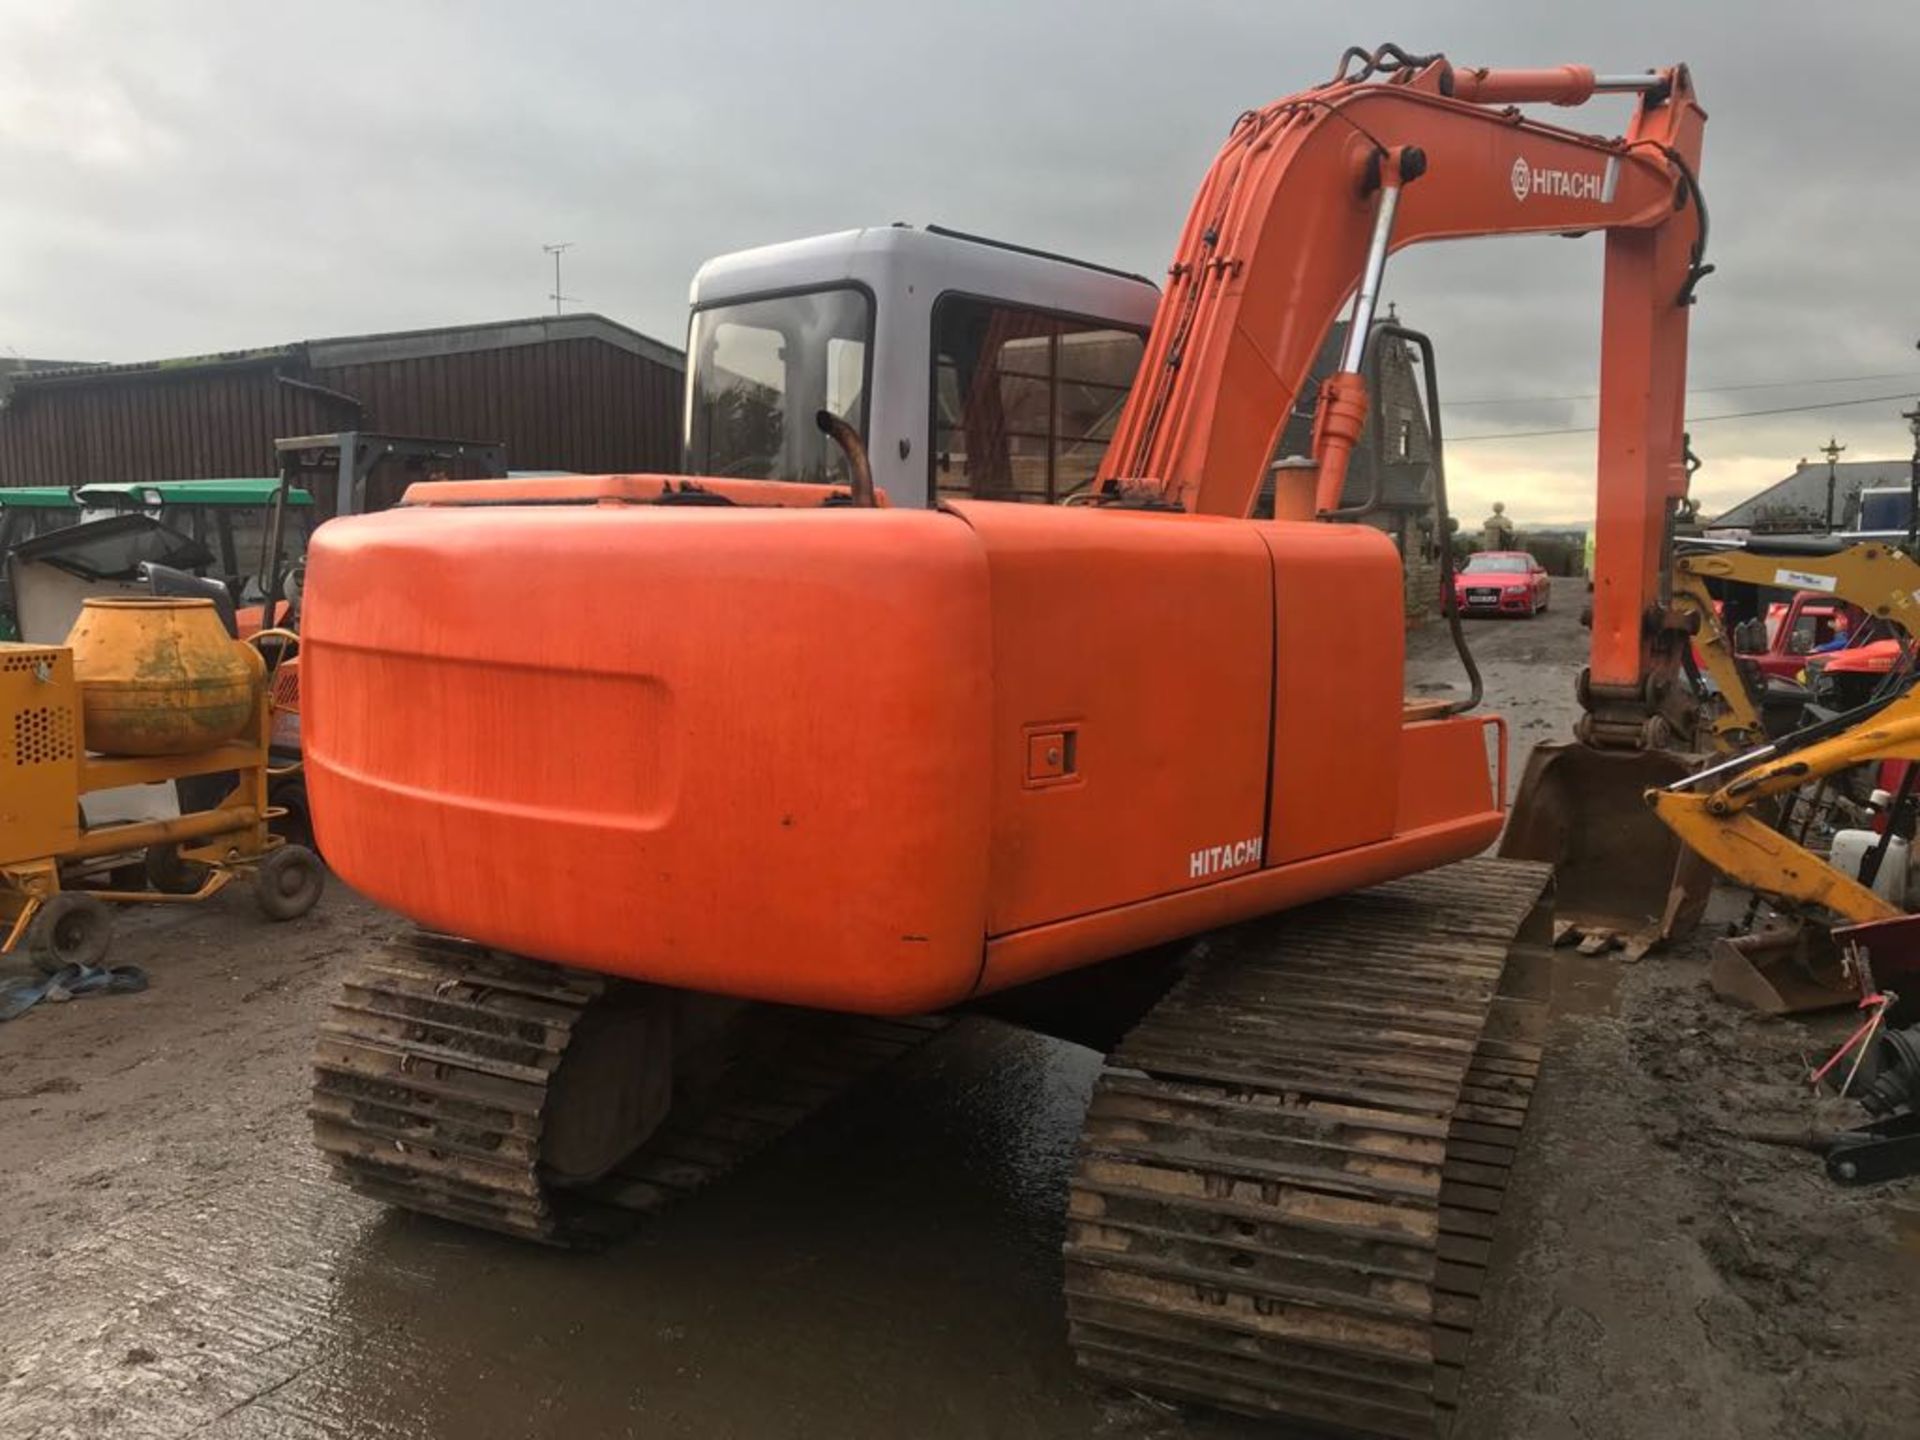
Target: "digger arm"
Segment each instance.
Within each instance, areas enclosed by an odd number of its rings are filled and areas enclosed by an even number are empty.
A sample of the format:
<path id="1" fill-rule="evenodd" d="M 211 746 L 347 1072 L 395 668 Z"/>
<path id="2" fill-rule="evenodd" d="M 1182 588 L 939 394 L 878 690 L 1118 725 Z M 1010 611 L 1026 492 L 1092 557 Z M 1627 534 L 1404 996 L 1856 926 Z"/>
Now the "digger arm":
<path id="1" fill-rule="evenodd" d="M 1654 791 L 1656 814 L 1689 847 L 1726 876 L 1759 892 L 1821 906 L 1855 923 L 1894 917 L 1906 913 L 1746 810 L 1729 816 L 1716 816 L 1707 808 L 1711 797 Z"/>
<path id="2" fill-rule="evenodd" d="M 1748 550 L 1717 550 L 1679 555 L 1675 562 L 1675 576 L 1701 580 L 1720 579 L 1791 591 L 1816 590 L 1855 605 L 1871 614 L 1900 624 L 1912 634 L 1920 634 L 1920 565 L 1896 547 L 1864 541 L 1830 554 L 1783 553 L 1770 554 Z"/>
<path id="3" fill-rule="evenodd" d="M 1688 306 L 1703 265 L 1705 222 L 1695 177 L 1705 119 L 1684 66 L 1629 77 L 1599 77 L 1584 67 L 1505 72 L 1457 68 L 1439 56 L 1403 57 L 1383 46 L 1363 71 L 1240 116 L 1190 210 L 1140 369 L 1099 473 L 1102 493 L 1142 492 L 1206 513 L 1246 515 L 1342 301 L 1354 296 L 1343 360 L 1321 389 L 1313 445 L 1318 472 L 1303 489 L 1275 495 L 1280 518 L 1338 517 L 1347 460 L 1366 420 L 1367 396 L 1358 371 L 1387 254 L 1417 242 L 1498 234 L 1606 234 L 1591 696 L 1629 712 L 1600 722 L 1597 738 L 1631 747 L 1658 741 L 1641 732 L 1649 677 L 1673 675 L 1678 654 L 1661 620 L 1670 508 L 1687 490 L 1681 430 Z M 1625 139 L 1607 139 L 1537 122 L 1513 108 L 1525 102 L 1578 106 L 1600 91 L 1635 92 L 1639 101 Z"/>
<path id="4" fill-rule="evenodd" d="M 1723 550 L 1679 555 L 1674 563 L 1673 598 L 1676 609 L 1698 617 L 1695 641 L 1701 662 L 1722 695 L 1726 707 L 1710 724 L 1718 748 L 1727 754 L 1763 739 L 1761 720 L 1738 666 L 1731 640 L 1713 604 L 1707 580 L 1720 579 L 1777 589 L 1820 591 L 1902 626 L 1910 636 L 1920 634 L 1920 566 L 1900 549 L 1877 543 L 1860 543 L 1831 554 Z"/>
<path id="5" fill-rule="evenodd" d="M 1695 646 L 1702 666 L 1718 690 L 1722 704 L 1707 726 L 1717 750 L 1728 755 L 1760 742 L 1764 737 L 1763 720 L 1738 665 L 1735 649 L 1702 577 L 1682 568 L 1678 561 L 1673 582 L 1673 604 L 1684 615 L 1693 617 Z"/>
<path id="6" fill-rule="evenodd" d="M 1821 905 L 1855 921 L 1886 918 L 1904 913 L 1765 823 L 1752 809 L 1762 799 L 1782 795 L 1861 763 L 1886 759 L 1920 760 L 1920 687 L 1915 687 L 1871 716 L 1836 735 L 1752 766 L 1721 788 L 1701 794 L 1678 786 L 1647 792 L 1653 811 L 1684 843 L 1729 876 L 1760 891 Z"/>

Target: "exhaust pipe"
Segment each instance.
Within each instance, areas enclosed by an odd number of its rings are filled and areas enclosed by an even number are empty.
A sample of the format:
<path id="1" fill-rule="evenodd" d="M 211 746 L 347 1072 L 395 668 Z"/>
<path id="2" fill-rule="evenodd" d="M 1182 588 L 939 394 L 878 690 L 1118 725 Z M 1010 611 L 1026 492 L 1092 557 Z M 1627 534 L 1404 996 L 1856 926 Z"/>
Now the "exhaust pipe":
<path id="1" fill-rule="evenodd" d="M 850 500 L 853 505 L 862 508 L 874 508 L 877 502 L 870 463 L 866 449 L 857 431 L 843 419 L 826 409 L 820 409 L 815 416 L 817 427 L 839 446 L 848 463 Z"/>

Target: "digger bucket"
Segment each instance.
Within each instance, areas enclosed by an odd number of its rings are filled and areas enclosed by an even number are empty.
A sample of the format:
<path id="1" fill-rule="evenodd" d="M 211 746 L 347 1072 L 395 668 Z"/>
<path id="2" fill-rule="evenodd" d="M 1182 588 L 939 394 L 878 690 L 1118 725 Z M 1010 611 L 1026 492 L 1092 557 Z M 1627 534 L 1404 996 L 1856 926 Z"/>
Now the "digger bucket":
<path id="1" fill-rule="evenodd" d="M 1716 939 L 1711 952 L 1709 981 L 1717 995 L 1769 1015 L 1783 1015 L 1856 1004 L 1861 998 L 1860 984 L 1844 967 L 1839 947 L 1824 928 L 1801 924 L 1761 929 L 1740 937 Z"/>
<path id="2" fill-rule="evenodd" d="M 1712 869 L 1684 846 L 1643 801 L 1644 791 L 1671 783 L 1691 772 L 1694 761 L 1686 755 L 1666 750 L 1612 751 L 1577 742 L 1537 745 L 1529 757 L 1499 851 L 1502 857 L 1546 861 L 1556 869 L 1556 920 L 1598 944 L 1614 937 L 1636 957 L 1657 943 L 1688 934 L 1698 922 L 1712 890 Z"/>

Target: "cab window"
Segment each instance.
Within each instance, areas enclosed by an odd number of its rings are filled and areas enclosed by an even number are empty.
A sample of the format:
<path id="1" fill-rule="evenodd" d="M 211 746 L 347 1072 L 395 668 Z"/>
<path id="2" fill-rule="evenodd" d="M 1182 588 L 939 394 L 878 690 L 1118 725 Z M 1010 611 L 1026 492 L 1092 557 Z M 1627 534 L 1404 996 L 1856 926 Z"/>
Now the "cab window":
<path id="1" fill-rule="evenodd" d="M 705 308 L 694 313 L 690 335 L 691 379 L 687 389 L 686 454 L 688 473 L 716 477 L 846 483 L 846 461 L 837 446 L 817 429 L 814 415 L 824 407 L 864 435 L 866 428 L 868 357 L 872 332 L 872 304 L 865 292 L 841 286 Z"/>
<path id="2" fill-rule="evenodd" d="M 1145 347 L 1141 332 L 1049 312 L 949 294 L 935 304 L 932 319 L 934 417 L 929 489 L 932 496 L 1056 503 L 1090 488 Z"/>
<path id="3" fill-rule="evenodd" d="M 1819 647 L 1832 641 L 1838 633 L 1834 614 L 1830 612 L 1803 612 L 1795 619 L 1788 643 L 1788 653 L 1797 655 L 1810 653 Z"/>

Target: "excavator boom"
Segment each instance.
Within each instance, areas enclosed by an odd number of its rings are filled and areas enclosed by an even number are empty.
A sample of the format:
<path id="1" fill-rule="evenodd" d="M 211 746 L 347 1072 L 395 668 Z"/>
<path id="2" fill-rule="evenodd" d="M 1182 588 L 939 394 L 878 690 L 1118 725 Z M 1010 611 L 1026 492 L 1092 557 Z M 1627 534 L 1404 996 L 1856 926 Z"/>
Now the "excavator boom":
<path id="1" fill-rule="evenodd" d="M 1687 643 L 1667 590 L 1673 517 L 1689 481 L 1683 422 L 1688 315 L 1704 264 L 1707 218 L 1697 179 L 1704 120 L 1685 65 L 1628 77 L 1599 77 L 1583 67 L 1511 72 L 1457 69 L 1441 56 L 1411 57 L 1384 46 L 1355 73 L 1240 116 L 1189 212 L 1142 366 L 1101 472 L 1111 492 L 1145 491 L 1203 513 L 1247 515 L 1327 330 L 1351 295 L 1343 360 L 1318 393 L 1311 466 L 1275 470 L 1274 514 L 1282 518 L 1341 518 L 1347 466 L 1369 411 L 1360 366 L 1388 254 L 1419 241 L 1518 234 L 1605 234 L 1592 640 L 1576 744 L 1540 747 L 1530 759 L 1501 854 L 1554 863 L 1567 918 L 1585 932 L 1626 935 L 1637 950 L 1691 926 L 1705 905 L 1704 872 L 1639 805 L 1640 792 L 1684 774 L 1692 762 L 1672 749 L 1694 723 L 1680 668 Z M 1631 92 L 1637 103 L 1625 137 L 1607 140 L 1533 120 L 1512 107 L 1529 102 L 1574 106 L 1601 92 Z"/>
<path id="2" fill-rule="evenodd" d="M 1349 400 L 1385 255 L 1423 241 L 1506 235 L 1605 233 L 1607 250 L 1603 307 L 1592 682 L 1598 693 L 1635 700 L 1651 674 L 1671 667 L 1671 651 L 1653 652 L 1671 505 L 1687 492 L 1682 421 L 1688 313 L 1707 234 L 1696 180 L 1704 122 L 1686 66 L 1605 80 L 1578 66 L 1545 71 L 1460 70 L 1438 56 L 1395 66 L 1382 84 L 1346 77 L 1241 115 L 1200 190 L 1182 233 L 1140 373 L 1101 471 L 1109 483 L 1146 481 L 1194 511 L 1247 515 L 1327 330 L 1351 296 L 1356 300 L 1343 368 L 1323 393 L 1317 485 L 1312 497 L 1276 497 L 1276 513 L 1303 516 L 1339 506 L 1345 452 L 1327 452 L 1328 425 L 1357 438 L 1358 421 L 1330 415 L 1334 396 Z M 1538 122 L 1508 107 L 1532 101 L 1574 106 L 1598 92 L 1632 91 L 1638 102 L 1625 138 L 1605 139 Z"/>

